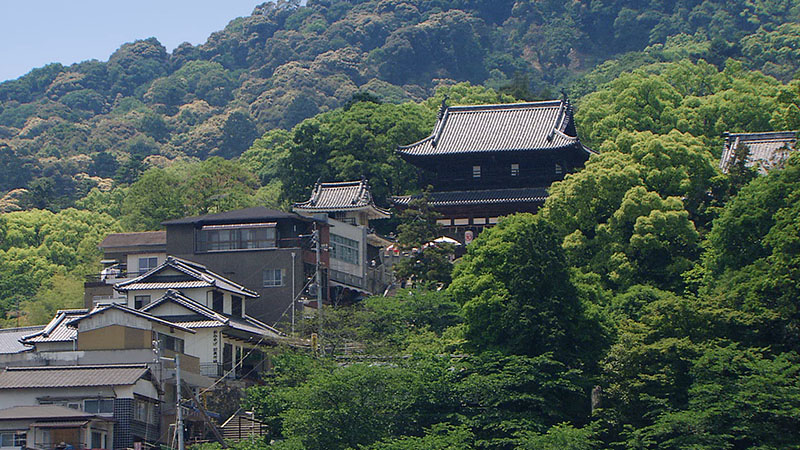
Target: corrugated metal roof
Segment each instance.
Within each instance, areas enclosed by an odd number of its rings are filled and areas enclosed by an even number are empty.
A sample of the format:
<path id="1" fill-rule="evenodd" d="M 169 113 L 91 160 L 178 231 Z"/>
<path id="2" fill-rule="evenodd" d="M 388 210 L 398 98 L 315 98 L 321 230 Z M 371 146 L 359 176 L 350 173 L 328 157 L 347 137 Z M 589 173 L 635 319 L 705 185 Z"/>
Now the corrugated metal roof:
<path id="1" fill-rule="evenodd" d="M 120 247 L 151 246 L 157 246 L 166 247 L 166 231 L 151 231 L 149 232 L 115 233 L 109 234 L 99 245 L 101 249 Z"/>
<path id="2" fill-rule="evenodd" d="M 31 423 L 31 427 L 42 428 L 71 428 L 82 427 L 89 423 L 88 419 L 81 421 L 72 421 L 38 422 Z"/>
<path id="3" fill-rule="evenodd" d="M 299 215 L 291 213 L 269 209 L 265 207 L 253 207 L 220 213 L 189 217 L 162 222 L 162 225 L 172 225 L 193 224 L 197 225 L 208 224 L 238 223 L 257 222 L 269 221 L 279 219 L 292 219 L 304 221 L 309 221 L 309 219 Z"/>
<path id="4" fill-rule="evenodd" d="M 435 192 L 429 194 L 429 204 L 434 207 L 439 206 L 474 205 L 487 205 L 487 204 L 544 202 L 548 196 L 546 188 L 538 187 L 540 188 L 524 188 L 506 189 L 463 191 L 457 191 Z M 406 206 L 416 196 L 397 196 L 392 199 L 397 205 Z"/>
<path id="5" fill-rule="evenodd" d="M 433 134 L 427 138 L 409 146 L 399 148 L 398 152 L 404 156 L 414 157 L 481 152 L 494 152 L 554 149 L 580 145 L 578 137 L 565 134 L 566 130 L 574 129 L 571 106 L 566 102 L 557 100 L 544 102 L 495 105 L 463 106 L 448 107 L 436 125 Z"/>
<path id="6" fill-rule="evenodd" d="M 39 325 L 37 326 L 24 327 L 18 328 L 0 329 L 0 354 L 11 354 L 23 352 L 31 349 L 31 347 L 23 345 L 19 340 L 22 338 L 41 331 L 44 327 L 44 325 Z"/>
<path id="7" fill-rule="evenodd" d="M 780 132 L 740 133 L 731 133 L 726 135 L 725 146 L 720 162 L 720 168 L 727 173 L 735 159 L 735 153 L 740 146 L 747 145 L 749 152 L 746 167 L 757 167 L 761 173 L 765 173 L 772 167 L 778 164 L 787 157 L 787 153 L 796 150 L 797 131 L 782 131 Z"/>
<path id="8" fill-rule="evenodd" d="M 87 419 L 95 417 L 94 415 L 62 406 L 52 405 L 33 405 L 29 406 L 17 406 L 0 410 L 0 420 L 40 419 Z"/>
<path id="9" fill-rule="evenodd" d="M 54 388 L 132 385 L 148 372 L 147 365 L 110 365 L 108 366 L 57 366 L 35 367 L 9 367 L 0 373 L 0 389 Z"/>
<path id="10" fill-rule="evenodd" d="M 365 179 L 360 181 L 320 183 L 316 184 L 309 201 L 295 204 L 293 209 L 303 211 L 343 211 L 368 210 L 374 218 L 388 218 L 391 213 L 375 206 L 368 184 Z"/>

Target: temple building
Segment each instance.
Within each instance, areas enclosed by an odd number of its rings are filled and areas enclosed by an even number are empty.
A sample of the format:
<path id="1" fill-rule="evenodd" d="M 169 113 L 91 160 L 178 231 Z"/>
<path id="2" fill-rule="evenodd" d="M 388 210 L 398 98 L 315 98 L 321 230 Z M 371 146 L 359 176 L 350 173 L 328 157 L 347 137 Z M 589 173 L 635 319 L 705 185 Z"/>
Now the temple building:
<path id="1" fill-rule="evenodd" d="M 725 133 L 725 144 L 720 163 L 721 170 L 726 173 L 735 162 L 738 155 L 748 157 L 744 165 L 757 169 L 762 175 L 767 173 L 771 168 L 781 167 L 791 152 L 795 150 L 797 135 L 796 131 L 782 131 L 778 132 L 740 133 Z"/>
<path id="2" fill-rule="evenodd" d="M 495 224 L 501 216 L 522 212 L 536 212 L 548 196 L 547 189 L 552 183 L 563 179 L 565 175 L 581 168 L 592 152 L 579 141 L 574 121 L 572 104 L 566 98 L 559 100 L 527 103 L 447 107 L 443 101 L 432 135 L 418 142 L 398 149 L 399 156 L 419 169 L 421 186 L 433 186 L 429 202 L 442 216 L 439 220 L 447 235 L 467 244 L 484 228 Z M 407 206 L 414 196 L 393 197 L 394 203 L 401 208 Z"/>

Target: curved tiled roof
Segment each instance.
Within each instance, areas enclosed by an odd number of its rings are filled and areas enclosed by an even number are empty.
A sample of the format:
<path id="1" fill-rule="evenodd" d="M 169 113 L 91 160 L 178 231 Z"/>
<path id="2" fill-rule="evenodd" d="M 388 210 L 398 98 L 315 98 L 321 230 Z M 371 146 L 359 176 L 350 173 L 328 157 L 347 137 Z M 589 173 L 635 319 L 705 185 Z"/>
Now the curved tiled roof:
<path id="1" fill-rule="evenodd" d="M 23 338 L 37 332 L 41 331 L 44 327 L 43 325 L 36 325 L 38 326 L 33 326 L 17 328 L 0 329 L 0 354 L 13 354 L 31 350 L 31 347 L 24 346 L 19 340 Z"/>
<path id="2" fill-rule="evenodd" d="M 429 194 L 429 204 L 434 207 L 441 206 L 474 205 L 503 204 L 501 203 L 543 203 L 548 196 L 546 188 L 540 187 L 530 188 L 494 189 L 487 190 L 455 191 L 434 192 Z M 393 198 L 394 203 L 400 206 L 406 206 L 415 198 L 419 198 L 419 196 L 398 196 Z"/>
<path id="3" fill-rule="evenodd" d="M 528 103 L 448 107 L 443 113 L 437 123 L 431 136 L 411 145 L 397 148 L 400 155 L 408 157 L 420 157 L 481 152 L 498 152 L 555 149 L 576 146 L 583 148 L 577 137 L 569 134 L 574 128 L 571 105 L 565 101 L 551 101 Z"/>
<path id="4" fill-rule="evenodd" d="M 756 166 L 761 173 L 766 173 L 770 166 L 780 162 L 786 155 L 782 150 L 795 151 L 797 132 L 793 131 L 783 131 L 781 132 L 739 133 L 731 133 L 726 135 L 725 146 L 720 162 L 720 168 L 726 173 L 734 162 L 736 149 L 742 145 L 747 145 L 749 151 L 746 166 L 751 167 Z"/>
<path id="5" fill-rule="evenodd" d="M 294 205 L 295 210 L 307 212 L 323 212 L 369 210 L 374 218 L 388 218 L 390 215 L 389 211 L 380 208 L 375 205 L 368 185 L 365 179 L 360 181 L 317 183 L 309 200 Z"/>

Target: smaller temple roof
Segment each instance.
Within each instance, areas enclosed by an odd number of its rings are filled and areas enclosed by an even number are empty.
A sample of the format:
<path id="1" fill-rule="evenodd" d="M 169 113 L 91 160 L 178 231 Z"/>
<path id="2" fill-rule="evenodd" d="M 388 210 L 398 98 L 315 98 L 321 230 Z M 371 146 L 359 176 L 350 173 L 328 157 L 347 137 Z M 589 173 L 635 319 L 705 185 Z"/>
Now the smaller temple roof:
<path id="1" fill-rule="evenodd" d="M 540 187 L 534 188 L 493 189 L 487 190 L 455 191 L 433 192 L 429 194 L 429 204 L 434 207 L 445 206 L 478 205 L 498 204 L 507 203 L 543 203 L 548 196 L 546 188 Z M 419 196 L 395 196 L 392 201 L 399 206 L 406 206 L 415 198 L 419 198 Z"/>
<path id="2" fill-rule="evenodd" d="M 179 289 L 213 287 L 246 297 L 257 298 L 259 294 L 250 290 L 241 285 L 211 271 L 201 264 L 172 256 L 168 256 L 163 264 L 135 278 L 115 285 L 115 289 L 122 292 L 133 290 L 148 290 Z M 186 275 L 181 277 L 167 276 L 159 278 L 159 273 L 167 269 L 172 269 Z"/>
<path id="3" fill-rule="evenodd" d="M 795 151 L 797 136 L 797 131 L 782 131 L 780 132 L 738 133 L 730 133 L 725 135 L 725 147 L 720 162 L 720 168 L 726 173 L 734 162 L 737 149 L 745 144 L 749 148 L 747 167 L 757 167 L 762 174 L 766 173 L 769 169 L 787 157 L 786 150 Z"/>
<path id="4" fill-rule="evenodd" d="M 575 132 L 572 107 L 566 99 L 540 102 L 467 106 L 449 106 L 441 112 L 432 135 L 414 144 L 398 148 L 398 153 L 405 158 L 416 158 L 469 153 L 550 150 L 573 147 L 589 152 L 580 142 Z"/>
<path id="5" fill-rule="evenodd" d="M 371 219 L 381 219 L 390 217 L 390 212 L 375 206 L 367 181 L 362 179 L 358 181 L 317 183 L 309 199 L 305 202 L 294 204 L 293 209 L 298 212 L 310 213 L 325 212 L 358 211 L 366 211 Z"/>

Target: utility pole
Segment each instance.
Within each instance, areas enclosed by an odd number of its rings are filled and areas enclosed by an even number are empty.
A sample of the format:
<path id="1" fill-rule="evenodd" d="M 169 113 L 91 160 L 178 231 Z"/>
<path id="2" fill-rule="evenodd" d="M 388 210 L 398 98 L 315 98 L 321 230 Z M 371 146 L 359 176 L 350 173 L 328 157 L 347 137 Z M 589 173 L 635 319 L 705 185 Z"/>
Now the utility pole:
<path id="1" fill-rule="evenodd" d="M 314 234 L 314 238 L 316 246 L 316 273 L 317 295 L 317 302 L 319 326 L 319 337 L 318 341 L 320 346 L 320 355 L 324 355 L 324 344 L 322 343 L 323 333 L 322 286 L 321 265 L 321 253 L 322 247 L 319 228 L 315 224 Z"/>
<path id="2" fill-rule="evenodd" d="M 291 252 L 292 260 L 292 276 L 291 280 L 292 286 L 291 326 L 291 333 L 293 337 L 295 333 L 295 316 L 296 302 L 297 300 L 295 292 L 296 287 L 295 282 L 296 253 L 297 252 Z"/>
<path id="3" fill-rule="evenodd" d="M 174 358 L 176 369 L 176 418 L 176 425 L 178 436 L 178 450 L 185 450 L 184 439 L 184 430 L 181 401 L 182 396 L 181 393 L 181 383 L 180 360 L 179 353 L 176 352 Z"/>

